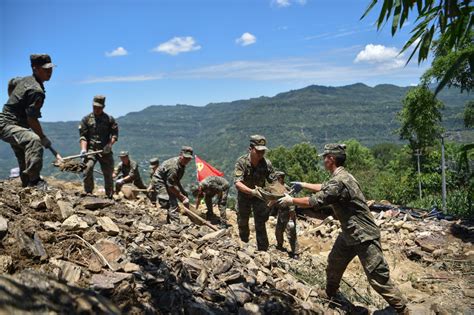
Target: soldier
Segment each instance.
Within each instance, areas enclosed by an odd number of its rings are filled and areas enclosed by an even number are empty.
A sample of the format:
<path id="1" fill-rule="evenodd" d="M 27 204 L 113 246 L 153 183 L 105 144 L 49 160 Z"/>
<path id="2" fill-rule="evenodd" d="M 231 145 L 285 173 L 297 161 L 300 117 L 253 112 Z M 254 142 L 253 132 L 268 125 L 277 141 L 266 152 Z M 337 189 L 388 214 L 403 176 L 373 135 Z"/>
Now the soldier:
<path id="1" fill-rule="evenodd" d="M 175 222 L 179 223 L 180 221 L 178 209 L 178 199 L 182 202 L 185 207 L 189 209 L 189 202 L 188 195 L 182 186 L 180 181 L 184 174 L 186 165 L 190 162 L 193 157 L 193 149 L 188 146 L 183 146 L 179 156 L 164 161 L 158 168 L 153 175 L 152 182 L 157 194 L 158 201 L 161 207 L 167 210 L 167 223 Z"/>
<path id="2" fill-rule="evenodd" d="M 235 164 L 234 177 L 235 186 L 238 192 L 237 199 L 237 216 L 240 240 L 247 243 L 249 240 L 249 221 L 250 213 L 253 212 L 258 250 L 265 251 L 268 249 L 269 243 L 265 224 L 269 217 L 269 209 L 264 201 L 260 199 L 261 195 L 256 188 L 265 186 L 266 181 L 271 182 L 275 180 L 273 168 L 271 162 L 263 156 L 267 150 L 265 137 L 258 135 L 252 135 L 250 138 L 250 145 L 247 154 L 240 157 Z"/>
<path id="3" fill-rule="evenodd" d="M 118 126 L 114 118 L 104 112 L 105 102 L 106 96 L 98 95 L 93 98 L 93 112 L 83 117 L 79 126 L 81 154 L 82 156 L 89 151 L 104 150 L 101 154 L 85 156 L 83 161 L 86 165 L 84 172 L 84 189 L 87 194 L 92 194 L 94 186 L 93 170 L 96 162 L 99 161 L 104 178 L 104 185 L 106 196 L 111 199 L 114 191 L 113 186 L 113 177 L 114 163 L 112 149 L 113 144 L 118 140 Z"/>
<path id="4" fill-rule="evenodd" d="M 38 119 L 41 117 L 41 111 L 45 98 L 45 89 L 43 83 L 50 80 L 53 70 L 54 64 L 52 64 L 50 56 L 45 54 L 34 54 L 30 56 L 30 60 L 33 73 L 31 76 L 11 79 L 8 86 L 8 92 L 9 98 L 0 115 L 0 138 L 9 143 L 15 155 L 19 165 L 21 182 L 23 187 L 29 186 L 43 189 L 47 188 L 45 181 L 39 176 L 43 165 L 43 147 L 47 148 L 51 148 L 51 142 L 46 136 Z M 61 156 L 57 154 L 56 158 L 61 160 Z"/>
<path id="5" fill-rule="evenodd" d="M 123 185 L 129 183 L 133 183 L 137 188 L 142 189 L 148 188 L 142 182 L 139 170 L 138 165 L 135 161 L 130 159 L 128 151 L 121 151 L 119 155 L 121 161 L 115 168 L 113 173 L 113 177 L 115 180 L 115 189 L 116 193 L 119 193 Z"/>
<path id="6" fill-rule="evenodd" d="M 304 188 L 316 192 L 310 197 L 296 198 L 286 195 L 279 200 L 279 204 L 319 208 L 324 206 L 331 205 L 335 216 L 341 223 L 342 232 L 337 238 L 328 258 L 328 263 L 326 271 L 327 281 L 325 294 L 330 298 L 335 297 L 338 290 L 342 276 L 347 266 L 354 257 L 358 256 L 371 286 L 377 292 L 399 313 L 406 313 L 406 303 L 399 290 L 390 279 L 388 265 L 383 255 L 380 240 L 380 232 L 367 205 L 359 184 L 355 178 L 343 167 L 346 159 L 345 144 L 326 144 L 323 153 L 325 167 L 332 175 L 330 180 L 322 184 L 315 184 L 295 182 L 293 188 L 296 192 Z"/>
<path id="7" fill-rule="evenodd" d="M 284 232 L 286 229 L 286 232 L 290 246 L 289 256 L 295 259 L 298 259 L 298 255 L 297 253 L 298 247 L 296 229 L 296 215 L 294 207 L 284 206 L 277 204 L 273 206 L 277 212 L 277 223 L 275 229 L 275 235 L 277 242 L 277 249 L 283 251 L 284 251 L 283 242 L 284 244 Z M 289 188 L 284 181 L 285 177 L 285 173 L 281 171 L 276 171 L 275 175 L 278 181 L 287 188 Z"/>
<path id="8" fill-rule="evenodd" d="M 220 224 L 221 228 L 227 228 L 227 219 L 226 215 L 227 199 L 230 186 L 228 181 L 224 177 L 216 176 L 207 176 L 204 180 L 200 182 L 197 188 L 193 193 L 196 198 L 196 211 L 198 208 L 201 200 L 204 198 L 206 204 L 207 210 L 206 216 L 209 220 L 213 215 L 213 203 L 212 201 L 214 196 L 217 196 L 217 203 L 219 208 L 220 216 Z"/>
<path id="9" fill-rule="evenodd" d="M 149 174 L 150 178 L 150 182 L 147 188 L 147 195 L 149 199 L 152 203 L 156 203 L 157 196 L 157 192 L 154 188 L 153 181 L 153 176 L 159 166 L 159 159 L 157 158 L 153 158 L 149 160 L 150 166 L 150 172 Z"/>

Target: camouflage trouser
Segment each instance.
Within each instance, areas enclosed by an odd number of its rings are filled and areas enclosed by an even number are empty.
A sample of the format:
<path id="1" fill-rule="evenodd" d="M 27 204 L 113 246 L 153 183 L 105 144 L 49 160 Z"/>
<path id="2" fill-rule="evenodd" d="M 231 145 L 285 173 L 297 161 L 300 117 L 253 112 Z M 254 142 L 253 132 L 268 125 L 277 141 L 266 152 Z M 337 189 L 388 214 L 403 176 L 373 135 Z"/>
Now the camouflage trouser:
<path id="1" fill-rule="evenodd" d="M 167 187 L 159 185 L 157 187 L 157 195 L 158 201 L 161 207 L 162 208 L 167 210 L 167 222 L 170 223 L 174 222 L 175 223 L 180 223 L 180 217 L 179 210 L 178 201 L 177 197 L 173 194 L 168 192 Z"/>
<path id="2" fill-rule="evenodd" d="M 228 189 L 227 189 L 222 192 L 217 194 L 218 204 L 218 206 L 220 214 L 221 222 L 226 224 L 227 220 L 226 212 L 228 193 Z M 212 200 L 215 195 L 207 194 L 206 194 L 204 199 L 205 199 L 206 206 L 208 211 L 208 215 L 213 213 L 213 205 Z"/>
<path id="3" fill-rule="evenodd" d="M 138 188 L 141 189 L 146 189 L 147 187 L 145 186 L 140 178 L 136 178 L 132 183 Z M 128 184 L 126 183 L 121 183 L 123 184 L 115 183 L 115 192 L 118 193 L 119 193 L 124 184 Z"/>
<path id="4" fill-rule="evenodd" d="M 113 180 L 113 174 L 114 166 L 113 153 L 107 154 L 101 154 L 93 155 L 86 157 L 84 161 L 86 165 L 84 172 L 84 176 L 83 181 L 84 185 L 84 189 L 86 193 L 92 193 L 94 189 L 94 181 L 93 172 L 96 162 L 100 163 L 101 168 L 104 178 L 104 186 L 107 197 L 112 197 L 114 189 Z"/>
<path id="5" fill-rule="evenodd" d="M 0 138 L 11 145 L 19 165 L 21 182 L 23 186 L 27 186 L 28 182 L 33 182 L 39 178 L 43 163 L 43 148 L 39 136 L 29 129 L 20 126 L 7 124 L 7 125 L 0 126 Z"/>
<path id="6" fill-rule="evenodd" d="M 354 257 L 358 256 L 371 286 L 377 292 L 387 301 L 389 305 L 399 311 L 403 310 L 406 306 L 406 302 L 399 290 L 390 279 L 389 268 L 387 263 L 384 258 L 379 239 L 373 240 L 350 246 L 346 244 L 341 235 L 339 235 L 328 257 L 328 265 L 326 270 L 327 278 L 327 282 L 326 291 L 329 296 L 334 296 L 339 288 L 340 281 L 347 266 Z"/>
<path id="7" fill-rule="evenodd" d="M 237 216 L 240 239 L 244 242 L 248 242 L 249 238 L 249 223 L 250 213 L 253 212 L 255 226 L 257 245 L 257 250 L 266 251 L 269 245 L 266 227 L 266 222 L 269 217 L 269 209 L 265 203 L 265 202 L 255 197 L 251 197 L 239 192 L 237 200 Z"/>
<path id="8" fill-rule="evenodd" d="M 290 207 L 285 207 L 283 208 L 278 208 L 278 214 L 277 223 L 275 229 L 275 235 L 277 242 L 278 246 L 282 247 L 284 242 L 284 234 L 285 229 L 291 249 L 291 253 L 297 253 L 298 247 L 296 229 L 296 222 L 294 221 L 290 224 Z"/>

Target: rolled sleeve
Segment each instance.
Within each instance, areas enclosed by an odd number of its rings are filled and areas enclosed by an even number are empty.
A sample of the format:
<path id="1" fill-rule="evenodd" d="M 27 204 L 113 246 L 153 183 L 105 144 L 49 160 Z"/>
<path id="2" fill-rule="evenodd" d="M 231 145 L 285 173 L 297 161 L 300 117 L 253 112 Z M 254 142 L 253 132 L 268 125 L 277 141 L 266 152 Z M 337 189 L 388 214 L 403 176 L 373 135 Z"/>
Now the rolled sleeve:
<path id="1" fill-rule="evenodd" d="M 88 126 L 84 118 L 80 123 L 79 126 L 79 130 L 80 140 L 87 141 L 88 141 Z"/>
<path id="2" fill-rule="evenodd" d="M 115 138 L 115 141 L 118 141 L 119 131 L 118 125 L 115 119 L 111 116 L 110 117 L 110 134 L 111 138 Z"/>
<path id="3" fill-rule="evenodd" d="M 245 169 L 241 162 L 239 161 L 235 164 L 234 175 L 234 183 L 240 182 L 244 180 Z"/>
<path id="4" fill-rule="evenodd" d="M 26 113 L 27 117 L 34 118 L 41 118 L 41 108 L 42 108 L 45 96 L 43 93 L 36 91 L 28 91 L 26 95 L 26 103 L 27 101 Z"/>
<path id="5" fill-rule="evenodd" d="M 309 202 L 310 206 L 318 208 L 332 204 L 338 201 L 341 192 L 344 187 L 342 183 L 335 180 L 330 180 L 323 184 L 321 190 L 310 197 Z"/>

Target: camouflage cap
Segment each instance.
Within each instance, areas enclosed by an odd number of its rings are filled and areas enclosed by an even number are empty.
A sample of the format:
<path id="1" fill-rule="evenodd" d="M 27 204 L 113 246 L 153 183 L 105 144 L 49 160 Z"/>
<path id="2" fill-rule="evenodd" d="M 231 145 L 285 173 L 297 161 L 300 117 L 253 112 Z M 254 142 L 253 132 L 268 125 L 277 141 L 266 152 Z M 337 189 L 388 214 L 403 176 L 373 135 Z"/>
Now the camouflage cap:
<path id="1" fill-rule="evenodd" d="M 251 136 L 250 137 L 250 146 L 255 148 L 255 149 L 260 151 L 263 150 L 268 150 L 268 148 L 266 146 L 266 139 L 264 136 L 260 135 L 253 135 Z"/>
<path id="2" fill-rule="evenodd" d="M 193 158 L 193 151 L 192 147 L 188 146 L 182 146 L 181 150 L 181 154 L 186 158 Z"/>
<path id="3" fill-rule="evenodd" d="M 51 68 L 56 66 L 52 63 L 50 55 L 44 54 L 31 54 L 30 57 L 31 66 L 40 66 L 45 69 Z"/>
<path id="4" fill-rule="evenodd" d="M 324 153 L 317 155 L 321 157 L 329 154 L 340 155 L 345 155 L 346 144 L 342 144 L 332 143 L 330 144 L 326 144 L 324 147 L 324 151 L 322 152 Z"/>
<path id="5" fill-rule="evenodd" d="M 129 156 L 129 152 L 127 151 L 122 151 L 119 153 L 119 157 L 123 157 L 127 156 L 128 157 Z"/>
<path id="6" fill-rule="evenodd" d="M 286 173 L 282 171 L 275 171 L 275 176 L 279 177 L 283 177 L 286 176 Z"/>
<path id="7" fill-rule="evenodd" d="M 157 158 L 153 158 L 149 160 L 150 165 L 154 166 L 155 165 L 159 165 L 159 159 Z"/>
<path id="8" fill-rule="evenodd" d="M 105 107 L 105 101 L 106 97 L 102 95 L 95 95 L 93 99 L 93 106 L 101 107 Z"/>

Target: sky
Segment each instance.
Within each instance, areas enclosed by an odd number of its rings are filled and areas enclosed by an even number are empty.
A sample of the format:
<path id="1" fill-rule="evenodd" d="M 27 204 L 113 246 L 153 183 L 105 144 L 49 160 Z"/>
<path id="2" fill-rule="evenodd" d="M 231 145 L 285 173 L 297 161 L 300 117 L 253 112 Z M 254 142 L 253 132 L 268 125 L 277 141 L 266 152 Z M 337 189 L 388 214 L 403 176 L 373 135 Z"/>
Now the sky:
<path id="1" fill-rule="evenodd" d="M 313 84 L 331 86 L 340 86 L 361 82 L 371 86 L 387 83 L 405 86 L 417 84 L 421 75 L 429 65 L 429 61 L 418 65 L 416 61 L 404 66 L 409 53 L 399 54 L 413 26 L 411 21 L 393 38 L 388 25 L 378 32 L 374 23 L 380 7 L 376 7 L 367 18 L 359 20 L 370 1 L 364 0 L 81 0 L 0 0 L 0 82 L 2 103 L 7 101 L 7 83 L 11 77 L 31 75 L 29 55 L 33 53 L 49 53 L 57 66 L 50 81 L 45 83 L 47 97 L 42 110 L 42 121 L 62 121 L 79 120 L 92 110 L 92 96 L 99 94 L 106 95 L 106 112 L 116 117 L 154 105 L 186 104 L 200 106 L 211 103 L 273 95 Z"/>

